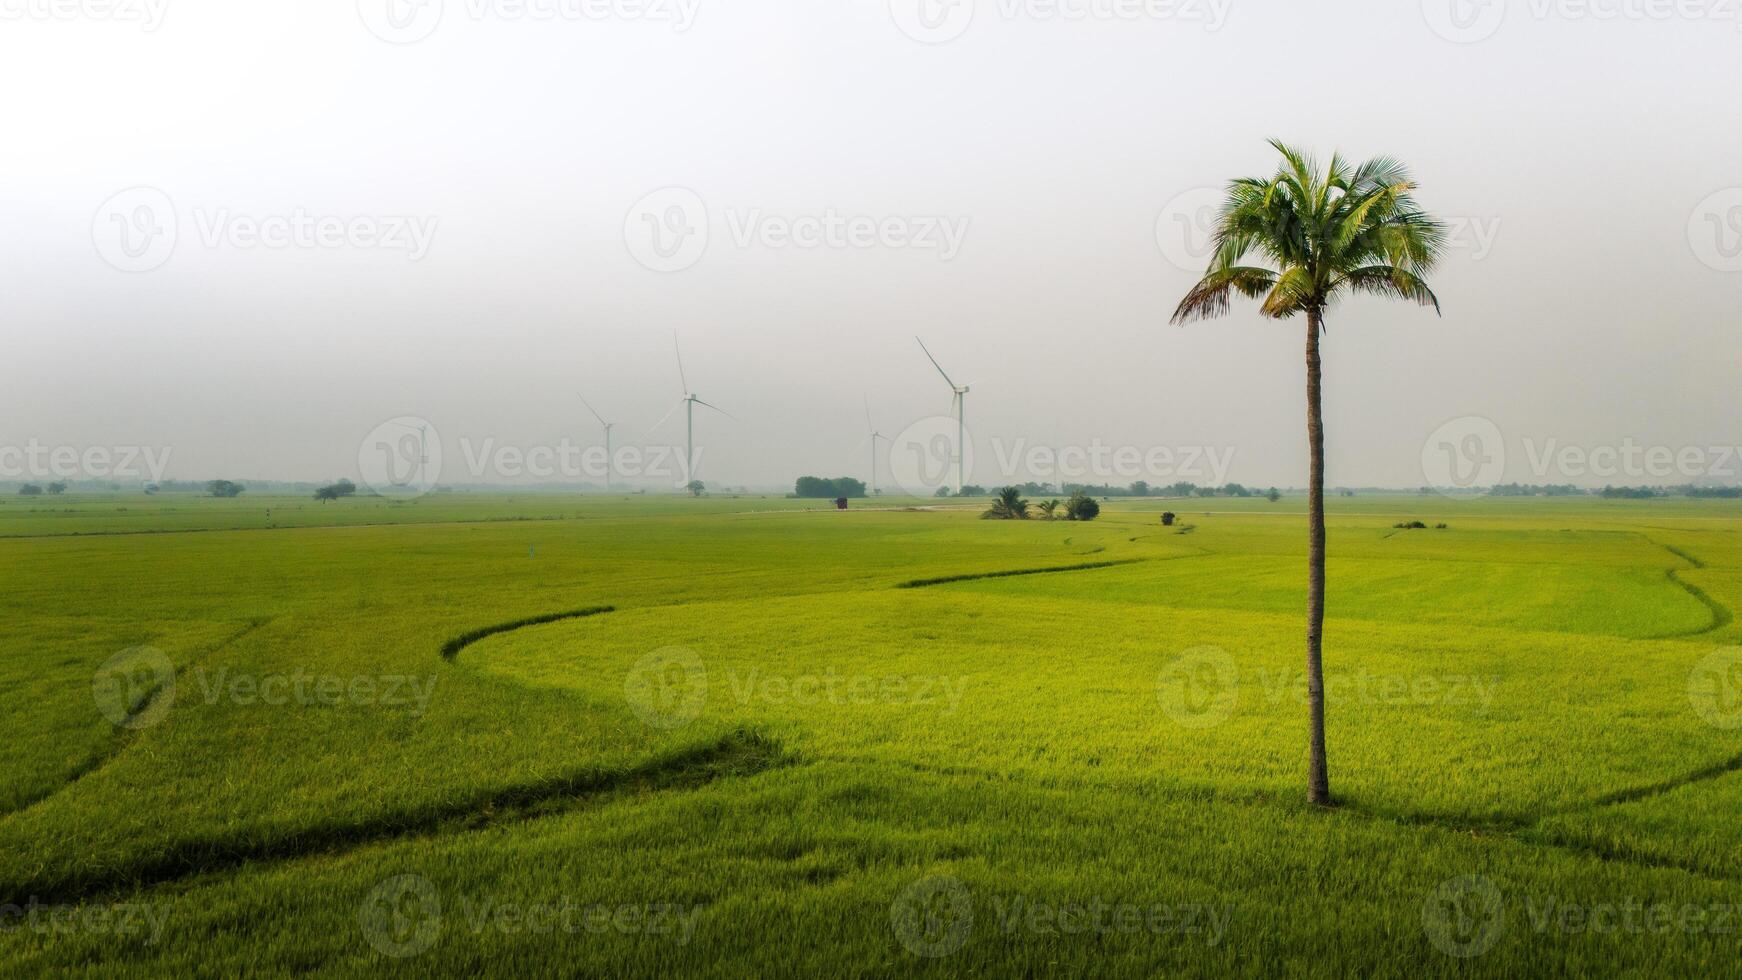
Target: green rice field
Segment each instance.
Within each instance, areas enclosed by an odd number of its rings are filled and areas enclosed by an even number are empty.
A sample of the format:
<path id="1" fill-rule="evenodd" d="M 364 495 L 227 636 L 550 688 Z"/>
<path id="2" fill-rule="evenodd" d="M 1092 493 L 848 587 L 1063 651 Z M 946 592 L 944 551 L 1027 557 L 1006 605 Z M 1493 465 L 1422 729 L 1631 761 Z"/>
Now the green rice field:
<path id="1" fill-rule="evenodd" d="M 883 498 L 843 512 L 783 498 L 438 494 L 413 501 L 245 496 L 228 501 L 175 495 L 0 499 L 0 644 L 0 971 L 9 976 L 328 975 L 1109 976 L 1742 976 L 1742 505 L 1732 501 L 1364 496 L 1329 501 L 1327 714 L 1334 810 L 1305 803 L 1305 499 L 1110 500 L 1096 522 L 979 521 L 977 505 Z"/>

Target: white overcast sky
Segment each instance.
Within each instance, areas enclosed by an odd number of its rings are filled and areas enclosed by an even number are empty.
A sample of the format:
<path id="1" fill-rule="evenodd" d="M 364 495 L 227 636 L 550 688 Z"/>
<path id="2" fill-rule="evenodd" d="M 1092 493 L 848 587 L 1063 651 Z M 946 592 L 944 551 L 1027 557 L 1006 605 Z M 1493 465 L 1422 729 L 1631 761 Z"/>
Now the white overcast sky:
<path id="1" fill-rule="evenodd" d="M 912 341 L 918 333 L 969 393 L 968 420 L 981 462 L 1010 445 L 1232 448 L 1231 480 L 1297 486 L 1304 482 L 1302 327 L 1262 320 L 1248 304 L 1224 320 L 1179 329 L 1166 319 L 1194 277 L 1157 242 L 1180 195 L 1274 167 L 1266 136 L 1358 157 L 1387 152 L 1411 164 L 1427 207 L 1460 224 L 1459 243 L 1434 278 L 1445 314 L 1359 299 L 1333 311 L 1325 347 L 1329 477 L 1337 485 L 1420 485 L 1423 441 L 1450 418 L 1490 418 L 1508 441 L 1508 479 L 1535 480 L 1523 444 L 1711 446 L 1736 440 L 1742 263 L 1742 137 L 1736 113 L 1742 30 L 1726 5 L 1615 0 L 1471 3 L 1461 0 L 1187 0 L 1183 9 L 1110 0 L 840 0 L 654 0 L 553 4 L 423 0 L 394 44 L 385 0 L 0 0 L 1 166 L 0 317 L 5 333 L 0 445 L 171 446 L 171 476 L 306 479 L 356 476 L 359 441 L 383 419 L 418 415 L 438 429 L 451 466 L 464 439 L 527 446 L 598 440 L 577 391 L 616 420 L 619 443 L 682 441 L 681 416 L 647 434 L 681 393 L 670 346 L 677 330 L 694 391 L 738 417 L 697 416 L 709 482 L 776 485 L 803 473 L 865 475 L 863 396 L 886 434 L 949 409 L 949 392 Z M 436 221 L 425 255 L 360 243 L 267 249 L 235 237 L 238 224 L 297 216 Z M 706 209 L 707 249 L 686 269 L 654 271 L 631 248 L 640 200 L 670 186 L 691 191 Z M 779 247 L 759 237 L 789 219 L 833 214 L 923 233 L 937 217 L 966 230 L 954 254 L 906 245 Z M 173 204 L 176 248 L 156 269 L 117 270 L 113 195 L 142 186 Z"/>

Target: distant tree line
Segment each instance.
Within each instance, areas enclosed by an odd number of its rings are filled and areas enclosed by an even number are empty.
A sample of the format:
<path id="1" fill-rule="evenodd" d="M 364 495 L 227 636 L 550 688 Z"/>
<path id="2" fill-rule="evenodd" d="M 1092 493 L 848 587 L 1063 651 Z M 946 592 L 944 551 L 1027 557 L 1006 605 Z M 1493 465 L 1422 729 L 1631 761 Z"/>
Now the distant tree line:
<path id="1" fill-rule="evenodd" d="M 1493 496 L 1569 496 L 1584 495 L 1587 491 L 1570 484 L 1556 485 L 1537 485 L 1512 483 L 1495 485 L 1487 492 Z M 1424 488 L 1424 492 L 1431 493 L 1431 488 Z"/>
<path id="2" fill-rule="evenodd" d="M 1219 487 L 1203 486 L 1183 481 L 1164 486 L 1153 486 L 1146 481 L 1139 480 L 1127 485 L 1072 483 L 1048 484 L 1032 481 L 1007 485 L 1025 495 L 1039 497 L 1057 493 L 1104 497 L 1197 497 L 1201 498 L 1222 497 L 1246 497 L 1263 496 L 1273 501 L 1280 499 L 1281 493 L 1273 487 L 1263 491 L 1236 483 L 1229 483 Z M 965 485 L 959 493 L 940 487 L 936 496 L 987 496 L 987 488 L 976 485 Z"/>
<path id="3" fill-rule="evenodd" d="M 1742 498 L 1742 487 L 1732 486 L 1703 486 L 1686 485 L 1676 488 L 1670 490 L 1692 498 L 1712 498 L 1731 499 Z"/>
<path id="4" fill-rule="evenodd" d="M 866 484 L 862 481 L 849 477 L 830 479 L 811 476 L 804 476 L 797 479 L 795 486 L 795 497 L 809 499 L 861 498 L 866 496 Z"/>
<path id="5" fill-rule="evenodd" d="M 1511 484 L 1494 485 L 1487 491 L 1490 496 L 1595 496 L 1612 499 L 1649 499 L 1672 496 L 1699 498 L 1733 499 L 1742 498 L 1742 486 L 1700 486 L 1691 484 L 1663 487 L 1637 486 L 1606 486 L 1598 490 L 1582 488 L 1570 484 L 1554 485 Z M 1431 488 L 1423 488 L 1424 494 L 1433 492 Z"/>

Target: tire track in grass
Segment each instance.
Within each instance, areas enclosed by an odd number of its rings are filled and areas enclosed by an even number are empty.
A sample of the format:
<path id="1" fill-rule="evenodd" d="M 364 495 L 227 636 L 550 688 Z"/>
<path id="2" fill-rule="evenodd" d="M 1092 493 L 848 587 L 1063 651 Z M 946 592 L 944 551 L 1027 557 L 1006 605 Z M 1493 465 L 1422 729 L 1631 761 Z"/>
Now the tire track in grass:
<path id="1" fill-rule="evenodd" d="M 1594 810 L 1601 807 L 1636 802 L 1668 793 L 1683 787 L 1711 780 L 1742 770 L 1742 753 L 1729 759 L 1682 776 L 1642 786 L 1624 789 L 1599 797 L 1587 804 L 1547 814 L 1544 817 Z"/>
<path id="2" fill-rule="evenodd" d="M 615 611 L 615 606 L 605 605 L 539 615 L 474 629 L 448 640 L 441 648 L 441 654 L 444 659 L 453 660 L 460 650 L 487 637 L 527 627 L 570 619 L 587 617 Z"/>
<path id="3" fill-rule="evenodd" d="M 115 722 L 108 743 L 79 762 L 60 783 L 5 810 L 0 810 L 0 819 L 24 812 L 61 794 L 86 777 L 102 769 L 119 756 L 135 741 L 139 730 L 131 727 L 130 723 L 151 709 L 165 688 L 176 684 L 196 660 L 220 652 L 269 623 L 272 617 L 258 617 L 248 620 L 244 626 L 228 637 L 198 652 L 188 663 L 176 668 L 170 681 L 155 685 L 127 710 L 121 721 Z"/>
<path id="4" fill-rule="evenodd" d="M 1644 869 L 1677 871 L 1708 880 L 1726 882 L 1742 882 L 1742 875 L 1699 863 L 1696 859 L 1675 857 L 1630 846 L 1605 843 L 1594 840 L 1577 840 L 1551 832 L 1533 829 L 1522 836 L 1512 838 L 1520 843 L 1582 855 L 1602 862 L 1623 864 Z"/>
<path id="5" fill-rule="evenodd" d="M 797 762 L 776 740 L 742 727 L 711 742 L 670 750 L 640 764 L 621 769 L 583 768 L 532 781 L 494 788 L 449 802 L 434 802 L 352 820 L 337 819 L 261 840 L 244 828 L 232 833 L 178 841 L 159 851 L 100 868 L 43 873 L 31 878 L 0 884 L 0 904 L 35 901 L 52 904 L 73 904 L 114 893 L 169 884 L 250 865 L 345 854 L 373 844 L 462 833 L 576 811 L 612 798 L 649 791 L 695 789 L 722 778 L 742 778 Z"/>
<path id="6" fill-rule="evenodd" d="M 1652 636 L 1644 639 L 1678 639 L 1695 637 L 1718 631 L 1731 624 L 1734 618 L 1733 612 L 1728 607 L 1714 599 L 1701 588 L 1682 579 L 1678 574 L 1678 569 L 1671 567 L 1665 573 L 1667 580 L 1682 589 L 1708 609 L 1712 616 L 1712 621 L 1702 628 Z M 1680 548 L 1652 540 L 1648 537 L 1640 535 L 1647 541 L 1660 547 L 1697 570 L 1707 567 L 1705 562 Z"/>
<path id="7" fill-rule="evenodd" d="M 1402 825 L 1430 826 L 1462 835 L 1492 837 L 1531 846 L 1578 853 L 1607 862 L 1623 863 L 1644 868 L 1677 870 L 1715 880 L 1742 881 L 1742 872 L 1727 871 L 1692 859 L 1675 857 L 1620 843 L 1576 838 L 1542 825 L 1551 818 L 1593 813 L 1606 807 L 1642 801 L 1742 771 L 1742 753 L 1728 759 L 1670 779 L 1614 791 L 1585 802 L 1550 809 L 1535 815 L 1506 814 L 1487 821 L 1432 813 L 1394 813 L 1344 806 L 1341 811 Z"/>
<path id="8" fill-rule="evenodd" d="M 962 574 L 910 580 L 896 585 L 896 589 L 911 589 L 958 582 L 1018 576 L 1087 570 L 1140 563 L 1151 559 L 1132 558 L 1073 564 L 1069 565 Z"/>
<path id="9" fill-rule="evenodd" d="M 1099 791 L 1154 794 L 1173 801 L 1282 811 L 1310 819 L 1346 819 L 1382 823 L 1402 828 L 1425 828 L 1475 839 L 1584 856 L 1595 860 L 1647 869 L 1677 871 L 1714 881 L 1742 882 L 1742 875 L 1699 863 L 1629 847 L 1573 839 L 1540 830 L 1537 825 L 1548 816 L 1502 814 L 1488 820 L 1444 814 L 1395 812 L 1368 808 L 1343 800 L 1334 808 L 1315 807 L 1263 789 L 1230 792 L 1213 786 L 1186 783 L 1143 786 L 1068 778 L 1046 779 L 1027 774 L 969 766 L 945 765 L 871 757 L 845 756 L 822 760 L 838 764 L 891 767 L 936 777 L 1034 785 L 1057 791 Z"/>
<path id="10" fill-rule="evenodd" d="M 1343 815 L 1405 827 L 1429 827 L 1456 835 L 1578 855 L 1608 863 L 1616 863 L 1645 869 L 1678 871 L 1714 881 L 1742 882 L 1742 874 L 1704 865 L 1693 859 L 1677 858 L 1632 847 L 1611 845 L 1592 840 L 1579 840 L 1541 829 L 1540 821 L 1556 814 L 1545 814 L 1535 822 L 1519 825 L 1502 822 L 1483 822 L 1438 815 L 1388 814 L 1344 805 L 1322 812 L 1327 817 Z"/>

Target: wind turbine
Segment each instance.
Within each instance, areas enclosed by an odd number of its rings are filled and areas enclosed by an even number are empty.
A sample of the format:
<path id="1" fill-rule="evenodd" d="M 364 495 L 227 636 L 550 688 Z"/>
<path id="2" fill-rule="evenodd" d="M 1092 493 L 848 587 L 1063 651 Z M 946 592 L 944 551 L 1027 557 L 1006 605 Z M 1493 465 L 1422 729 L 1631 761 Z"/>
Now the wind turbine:
<path id="1" fill-rule="evenodd" d="M 957 471 L 956 492 L 960 495 L 964 482 L 964 455 L 965 426 L 964 422 L 965 408 L 965 396 L 970 389 L 970 385 L 957 385 L 947 374 L 918 337 L 915 339 L 939 373 L 950 386 L 953 392 L 952 411 L 958 423 L 958 438 L 954 447 L 954 459 Z"/>
<path id="2" fill-rule="evenodd" d="M 735 420 L 734 416 L 700 398 L 690 390 L 684 373 L 677 336 L 674 330 L 674 348 L 683 391 L 683 396 L 653 428 L 658 429 L 680 405 L 686 408 L 686 453 L 684 464 L 686 486 L 694 480 L 693 468 L 696 463 L 693 442 L 693 409 L 698 405 L 711 409 L 727 417 Z"/>
<path id="3" fill-rule="evenodd" d="M 887 443 L 890 439 L 877 431 L 872 421 L 868 401 L 868 395 L 865 399 L 865 411 L 868 434 L 860 445 L 870 444 L 871 455 L 870 464 L 870 494 L 876 497 L 877 491 L 876 479 L 877 475 L 877 440 L 882 439 Z"/>
<path id="4" fill-rule="evenodd" d="M 608 494 L 611 489 L 612 462 L 611 451 L 611 431 L 615 423 L 606 421 L 582 395 L 580 398 L 589 411 L 599 422 L 603 428 L 605 459 L 606 463 L 605 488 Z"/>

